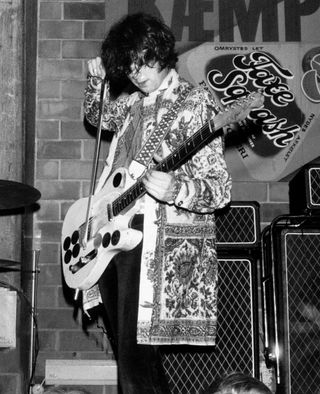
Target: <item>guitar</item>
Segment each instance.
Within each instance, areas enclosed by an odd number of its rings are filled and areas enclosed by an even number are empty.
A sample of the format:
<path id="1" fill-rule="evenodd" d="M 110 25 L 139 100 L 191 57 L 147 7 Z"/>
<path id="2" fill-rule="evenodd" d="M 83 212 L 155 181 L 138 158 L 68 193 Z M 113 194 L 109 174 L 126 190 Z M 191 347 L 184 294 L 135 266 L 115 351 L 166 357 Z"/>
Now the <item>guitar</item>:
<path id="1" fill-rule="evenodd" d="M 126 168 L 120 168 L 110 175 L 102 189 L 95 195 L 77 200 L 69 209 L 65 217 L 62 229 L 62 262 L 63 274 L 67 285 L 72 288 L 83 290 L 88 289 L 96 283 L 114 256 L 121 251 L 130 251 L 142 241 L 143 233 L 130 227 L 130 221 L 137 210 L 134 203 L 146 193 L 142 180 L 143 175 L 135 181 L 130 176 Z M 184 162 L 208 143 L 221 134 L 221 129 L 228 124 L 244 120 L 253 108 L 261 107 L 263 103 L 263 95 L 257 92 L 253 92 L 246 98 L 236 102 L 228 109 L 217 115 L 198 130 L 182 144 L 153 168 L 159 171 L 168 172 L 179 168 Z M 90 202 L 89 212 L 87 209 Z"/>

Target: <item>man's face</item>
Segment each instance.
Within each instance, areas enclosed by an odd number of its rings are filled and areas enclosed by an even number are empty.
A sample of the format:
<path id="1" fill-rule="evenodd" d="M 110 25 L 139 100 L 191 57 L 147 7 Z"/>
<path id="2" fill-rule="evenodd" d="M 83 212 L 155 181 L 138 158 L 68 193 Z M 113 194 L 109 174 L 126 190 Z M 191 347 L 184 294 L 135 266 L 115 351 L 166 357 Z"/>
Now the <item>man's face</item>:
<path id="1" fill-rule="evenodd" d="M 147 94 L 151 93 L 159 88 L 162 82 L 167 75 L 170 70 L 166 69 L 161 70 L 158 62 L 151 65 L 144 65 L 139 68 L 135 65 L 131 65 L 131 72 L 128 76 L 129 80 L 144 93 Z"/>

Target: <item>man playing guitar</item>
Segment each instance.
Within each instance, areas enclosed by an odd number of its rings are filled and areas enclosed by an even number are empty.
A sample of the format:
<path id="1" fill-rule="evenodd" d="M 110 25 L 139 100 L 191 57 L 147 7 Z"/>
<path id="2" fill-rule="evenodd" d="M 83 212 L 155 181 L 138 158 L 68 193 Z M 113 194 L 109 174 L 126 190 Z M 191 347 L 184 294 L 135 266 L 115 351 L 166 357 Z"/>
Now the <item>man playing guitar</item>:
<path id="1" fill-rule="evenodd" d="M 221 135 L 211 139 L 199 151 L 178 160 L 170 171 L 164 171 L 156 165 L 188 140 L 187 146 L 195 142 L 190 137 L 218 114 L 220 108 L 204 87 L 194 87 L 180 76 L 175 69 L 177 61 L 173 34 L 160 20 L 145 14 L 134 14 L 126 16 L 112 27 L 102 45 L 101 56 L 90 60 L 88 64 L 88 82 L 85 94 L 84 108 L 87 121 L 96 126 L 99 121 L 99 108 L 102 85 L 106 89 L 100 118 L 102 129 L 113 134 L 108 156 L 95 193 L 97 197 L 95 213 L 98 222 L 105 213 L 99 205 L 101 200 L 119 196 L 118 190 L 126 190 L 127 186 L 138 180 L 142 196 L 133 204 L 128 205 L 121 216 L 133 235 L 138 234 L 131 250 L 121 250 L 111 257 L 98 279 L 99 289 L 108 318 L 114 353 L 118 364 L 119 386 L 124 393 L 159 393 L 168 394 L 169 390 L 161 368 L 158 352 L 159 345 L 183 344 L 194 345 L 215 345 L 217 302 L 217 258 L 215 246 L 215 224 L 214 211 L 225 206 L 231 199 L 231 181 L 225 162 Z M 112 97 L 109 86 L 116 81 L 130 83 L 135 87 L 134 92 Z M 108 242 L 119 242 L 115 234 L 128 238 L 132 237 L 121 228 L 119 232 L 115 230 L 109 238 L 105 235 L 94 237 L 94 241 L 106 249 Z M 110 223 L 117 212 L 112 204 Z"/>

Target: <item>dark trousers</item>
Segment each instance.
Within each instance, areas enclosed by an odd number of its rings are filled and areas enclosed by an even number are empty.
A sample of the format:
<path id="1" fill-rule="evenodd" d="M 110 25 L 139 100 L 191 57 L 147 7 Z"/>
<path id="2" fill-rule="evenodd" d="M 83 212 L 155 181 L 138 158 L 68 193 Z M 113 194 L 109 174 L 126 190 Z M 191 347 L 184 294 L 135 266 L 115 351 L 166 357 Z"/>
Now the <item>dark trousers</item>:
<path id="1" fill-rule="evenodd" d="M 119 392 L 125 394 L 169 394 L 170 392 L 163 370 L 158 349 L 158 347 L 149 345 L 138 345 L 136 340 L 138 307 L 141 251 L 142 247 L 140 243 L 136 248 L 129 252 L 122 252 L 115 256 L 106 269 L 99 281 L 99 287 L 107 318 L 107 327 L 118 367 L 118 376 Z M 136 228 L 142 229 L 140 223 Z"/>

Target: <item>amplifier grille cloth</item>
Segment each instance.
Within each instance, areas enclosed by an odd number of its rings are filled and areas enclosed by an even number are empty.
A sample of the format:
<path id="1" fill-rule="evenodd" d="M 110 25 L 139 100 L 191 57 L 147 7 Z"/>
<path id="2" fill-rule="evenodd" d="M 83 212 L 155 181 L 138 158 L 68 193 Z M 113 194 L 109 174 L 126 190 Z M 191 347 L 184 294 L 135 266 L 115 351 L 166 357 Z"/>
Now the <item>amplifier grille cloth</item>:
<path id="1" fill-rule="evenodd" d="M 254 374 L 254 362 L 257 349 L 254 348 L 254 311 L 252 277 L 252 264 L 250 260 L 226 259 L 219 259 L 218 273 L 219 283 L 217 341 L 215 347 L 169 347 L 163 353 L 163 365 L 173 394 L 195 394 L 206 388 L 219 376 L 229 370 L 240 370 L 250 374 Z"/>
<path id="2" fill-rule="evenodd" d="M 314 168 L 310 169 L 309 177 L 310 181 L 310 201 L 312 205 L 319 207 L 320 205 L 320 168 L 315 169 Z"/>
<path id="3" fill-rule="evenodd" d="M 320 234 L 310 234 L 306 232 L 305 234 L 286 234 L 286 243 L 287 282 L 288 290 L 289 340 L 290 366 L 291 390 L 291 394 L 311 394 L 320 392 Z"/>
<path id="4" fill-rule="evenodd" d="M 259 226 L 257 215 L 256 208 L 252 206 L 240 206 L 230 206 L 227 211 L 222 210 L 222 214 L 217 211 L 216 218 L 216 226 L 217 246 L 235 246 L 246 247 L 251 245 L 255 246 L 258 240 Z"/>

